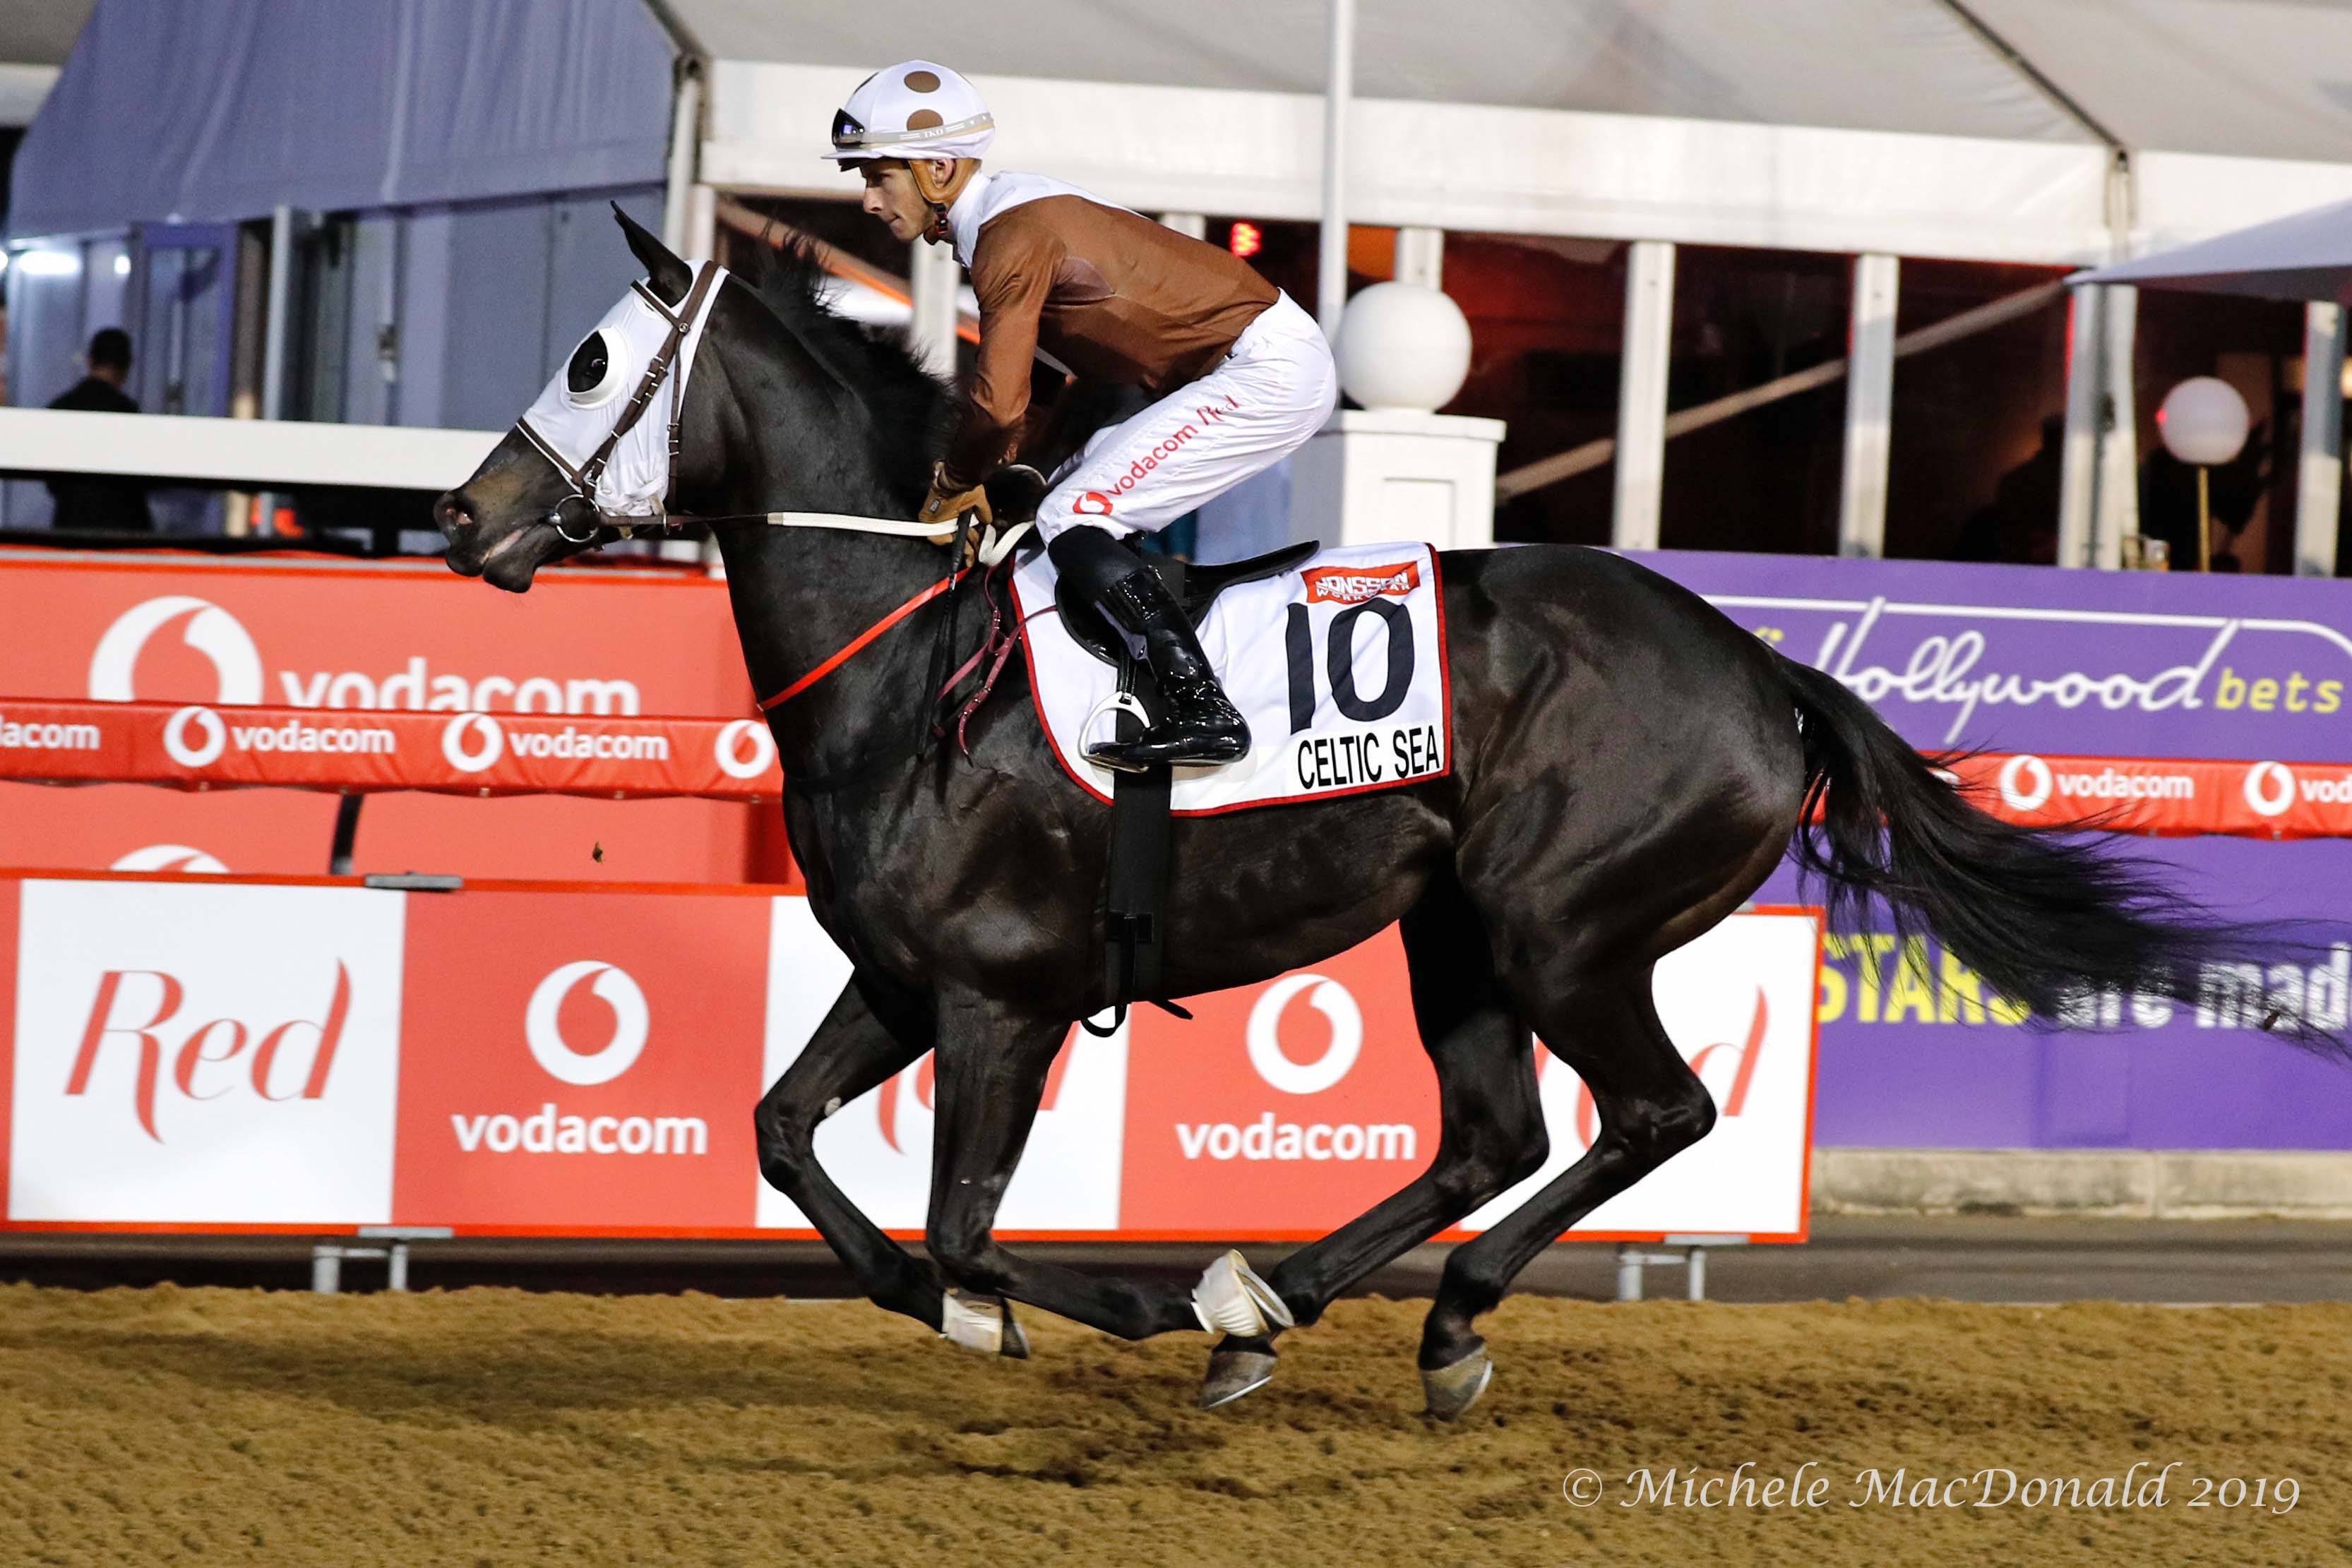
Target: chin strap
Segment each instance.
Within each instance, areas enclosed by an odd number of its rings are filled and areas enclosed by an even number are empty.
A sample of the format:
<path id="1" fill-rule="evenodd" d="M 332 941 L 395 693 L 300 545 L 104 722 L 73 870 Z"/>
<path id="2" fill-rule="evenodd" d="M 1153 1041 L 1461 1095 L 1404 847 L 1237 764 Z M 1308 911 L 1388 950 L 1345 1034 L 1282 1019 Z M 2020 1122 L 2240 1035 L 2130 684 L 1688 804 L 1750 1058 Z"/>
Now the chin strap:
<path id="1" fill-rule="evenodd" d="M 931 161 L 917 159 L 908 161 L 908 167 L 919 192 L 932 209 L 933 220 L 923 237 L 937 244 L 950 239 L 948 211 L 978 169 L 978 161 L 970 159 L 953 160 L 953 171 L 946 181 L 940 181 L 932 175 L 929 166 Z"/>

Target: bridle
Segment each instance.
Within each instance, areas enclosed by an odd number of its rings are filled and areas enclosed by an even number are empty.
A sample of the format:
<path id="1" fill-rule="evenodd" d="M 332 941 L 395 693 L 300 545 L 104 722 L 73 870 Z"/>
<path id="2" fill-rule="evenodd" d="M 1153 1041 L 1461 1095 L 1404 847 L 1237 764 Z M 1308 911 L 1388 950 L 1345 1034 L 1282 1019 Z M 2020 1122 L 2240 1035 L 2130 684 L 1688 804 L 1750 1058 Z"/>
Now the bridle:
<path id="1" fill-rule="evenodd" d="M 715 265 L 704 264 L 680 305 L 675 311 L 640 278 L 629 287 L 668 323 L 662 341 L 611 433 L 576 468 L 531 423 L 527 413 L 517 421 L 516 429 L 556 470 L 571 488 L 545 517 L 565 541 L 578 546 L 594 543 L 599 527 L 618 527 L 625 535 L 635 529 L 610 517 L 596 502 L 596 486 L 620 442 L 635 428 L 666 382 L 685 341 L 701 314 L 706 298 L 724 270 Z M 682 394 L 673 399 L 667 442 L 667 470 L 661 494 L 665 500 L 675 477 L 685 400 Z M 595 518 L 583 534 L 575 535 L 565 526 L 565 509 L 577 502 Z"/>

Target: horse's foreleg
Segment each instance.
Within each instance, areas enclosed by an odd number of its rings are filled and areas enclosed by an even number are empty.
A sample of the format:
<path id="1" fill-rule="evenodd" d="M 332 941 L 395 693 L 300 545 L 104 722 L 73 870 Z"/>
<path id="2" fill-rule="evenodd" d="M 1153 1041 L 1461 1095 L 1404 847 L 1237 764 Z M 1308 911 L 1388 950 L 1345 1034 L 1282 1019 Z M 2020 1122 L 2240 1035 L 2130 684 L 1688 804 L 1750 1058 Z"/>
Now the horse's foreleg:
<path id="1" fill-rule="evenodd" d="M 836 1187 L 814 1157 L 813 1133 L 824 1117 L 890 1078 L 930 1049 L 930 1020 L 926 1008 L 893 1006 L 891 1023 L 887 1026 L 853 977 L 798 1057 L 762 1098 L 754 1114 L 762 1177 L 796 1204 L 876 1303 L 940 1328 L 943 1285 L 935 1267 L 910 1255 L 881 1230 Z"/>
<path id="2" fill-rule="evenodd" d="M 1024 1301 L 1129 1340 L 1202 1325 L 1187 1292 L 1093 1278 L 1071 1270 L 1023 1258 L 998 1245 L 992 1233 L 995 1217 L 1039 1108 L 1050 1067 L 1071 1025 L 1015 1017 L 982 998 L 961 998 L 943 1003 L 935 1061 L 932 1184 L 926 1239 L 931 1255 L 949 1277 L 968 1291 Z"/>
<path id="3" fill-rule="evenodd" d="M 1488 1366 L 1484 1342 L 1472 1329 L 1475 1319 L 1496 1307 L 1527 1263 L 1577 1221 L 1704 1136 L 1717 1118 L 1713 1100 L 1667 1036 L 1656 1014 L 1648 966 L 1601 985 L 1566 992 L 1544 1005 L 1534 1019 L 1546 1043 L 1591 1089 L 1600 1131 L 1585 1155 L 1494 1227 L 1452 1251 L 1427 1320 L 1419 1358 L 1433 1413 L 1451 1417 L 1468 1406 L 1485 1385 Z"/>

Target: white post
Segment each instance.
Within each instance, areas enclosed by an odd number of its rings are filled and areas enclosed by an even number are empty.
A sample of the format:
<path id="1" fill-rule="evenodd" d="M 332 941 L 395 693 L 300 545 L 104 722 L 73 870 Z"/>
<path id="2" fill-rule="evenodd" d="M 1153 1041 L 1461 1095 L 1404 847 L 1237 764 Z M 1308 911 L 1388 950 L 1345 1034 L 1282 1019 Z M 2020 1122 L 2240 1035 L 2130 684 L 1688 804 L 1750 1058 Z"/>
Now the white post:
<path id="1" fill-rule="evenodd" d="M 1352 93 L 1352 67 L 1356 10 L 1355 0 L 1328 0 L 1325 138 L 1318 282 L 1318 323 L 1328 341 L 1336 342 L 1346 299 L 1348 231 L 1344 183 L 1347 146 L 1346 131 Z"/>
<path id="2" fill-rule="evenodd" d="M 908 329 L 908 343 L 927 369 L 939 375 L 952 376 L 957 369 L 958 291 L 961 272 L 950 247 L 918 239 L 911 246 L 909 273 L 912 316 Z"/>
<path id="3" fill-rule="evenodd" d="M 1393 273 L 1398 281 L 1413 284 L 1434 290 L 1442 290 L 1444 231 L 1439 228 L 1410 226 L 1397 230 Z"/>
<path id="4" fill-rule="evenodd" d="M 2092 564 L 2099 447 L 2099 423 L 2103 405 L 2100 340 L 2101 289 L 2080 286 L 2070 290 L 2066 394 L 2056 561 L 2061 567 L 2084 567 Z"/>
<path id="5" fill-rule="evenodd" d="M 1198 213 L 1171 212 L 1160 214 L 1158 221 L 1164 226 L 1195 239 L 1205 240 L 1207 230 L 1207 219 L 1205 214 Z"/>
<path id="6" fill-rule="evenodd" d="M 682 246 L 677 253 L 687 259 L 715 258 L 717 252 L 717 189 L 709 184 L 698 183 L 691 186 L 688 194 Z"/>
<path id="7" fill-rule="evenodd" d="M 2342 379 L 2346 343 L 2345 313 L 2341 305 L 2315 302 L 2306 306 L 2302 430 L 2295 528 L 2294 574 L 2333 578 L 2337 563 L 2337 528 L 2344 471 Z"/>
<path id="8" fill-rule="evenodd" d="M 675 99 L 667 172 L 662 234 L 663 243 L 680 256 L 708 255 L 688 250 L 689 199 L 698 159 L 701 117 L 702 81 L 698 71 L 688 70 L 678 83 Z"/>
<path id="9" fill-rule="evenodd" d="M 1612 541 L 1619 549 L 1656 549 L 1660 542 L 1660 517 L 1673 308 L 1675 247 L 1672 243 L 1646 241 L 1629 246 L 1616 445 Z"/>
<path id="10" fill-rule="evenodd" d="M 2090 566 L 2116 570 L 2122 566 L 2121 538 L 2138 532 L 2137 430 L 2134 365 L 2137 290 L 2127 286 L 2107 286 L 2102 316 L 2104 345 L 2102 377 L 2104 401 L 2097 500 L 2097 519 Z"/>
<path id="11" fill-rule="evenodd" d="M 1895 323 L 1899 277 L 1899 259 L 1892 255 L 1866 254 L 1856 256 L 1853 271 L 1848 385 L 1838 553 L 1850 557 L 1879 557 L 1885 553 Z"/>

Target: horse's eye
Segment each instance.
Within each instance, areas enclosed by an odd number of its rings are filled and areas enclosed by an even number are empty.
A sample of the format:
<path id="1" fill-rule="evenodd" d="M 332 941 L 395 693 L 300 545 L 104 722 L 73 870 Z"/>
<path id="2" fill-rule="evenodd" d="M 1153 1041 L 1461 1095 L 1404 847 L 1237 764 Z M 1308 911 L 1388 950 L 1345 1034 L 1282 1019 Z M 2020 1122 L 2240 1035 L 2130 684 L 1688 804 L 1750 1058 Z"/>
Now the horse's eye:
<path id="1" fill-rule="evenodd" d="M 569 362 L 566 374 L 566 389 L 576 399 L 585 401 L 603 391 L 611 371 L 610 355 L 604 332 L 598 331 L 590 334 L 576 349 Z"/>

